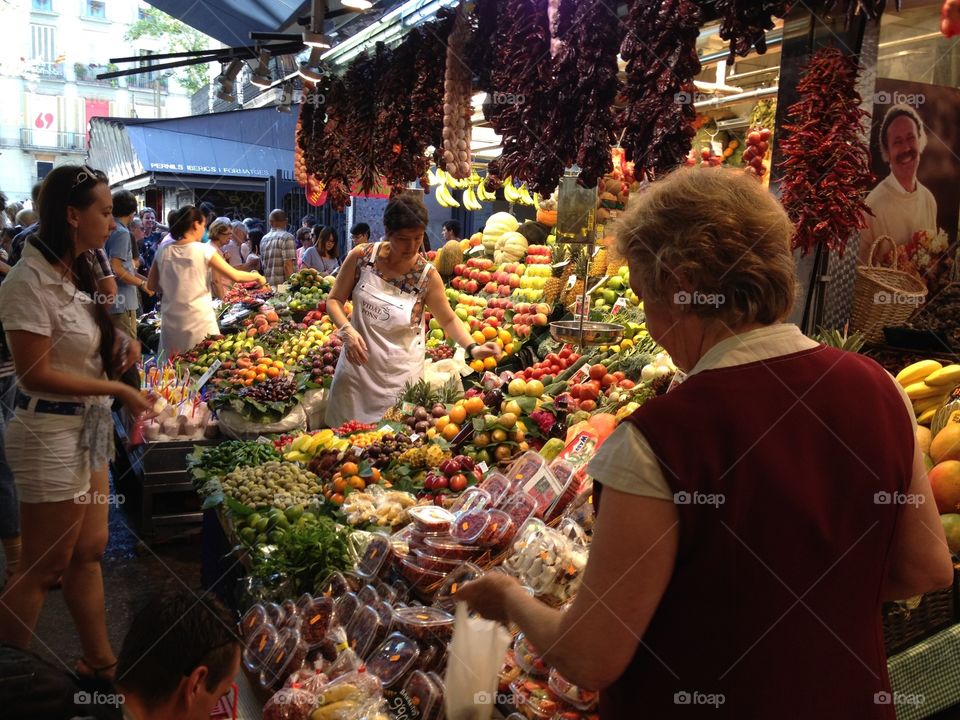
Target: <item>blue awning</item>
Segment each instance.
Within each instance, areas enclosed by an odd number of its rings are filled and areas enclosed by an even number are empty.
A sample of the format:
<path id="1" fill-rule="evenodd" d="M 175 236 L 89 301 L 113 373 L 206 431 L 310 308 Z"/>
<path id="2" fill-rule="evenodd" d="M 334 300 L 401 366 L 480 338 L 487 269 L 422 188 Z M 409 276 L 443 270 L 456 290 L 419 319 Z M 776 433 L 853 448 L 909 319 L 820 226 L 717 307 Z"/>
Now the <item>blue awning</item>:
<path id="1" fill-rule="evenodd" d="M 149 4 L 230 47 L 250 45 L 249 32 L 277 32 L 295 21 L 296 17 L 302 14 L 308 3 L 303 0 L 147 0 Z"/>
<path id="2" fill-rule="evenodd" d="M 89 164 L 106 172 L 113 185 L 148 173 L 166 173 L 176 175 L 205 175 L 220 178 L 274 178 L 279 170 L 293 172 L 296 117 L 294 113 L 278 113 L 274 107 L 252 109 L 173 119 L 91 118 Z"/>

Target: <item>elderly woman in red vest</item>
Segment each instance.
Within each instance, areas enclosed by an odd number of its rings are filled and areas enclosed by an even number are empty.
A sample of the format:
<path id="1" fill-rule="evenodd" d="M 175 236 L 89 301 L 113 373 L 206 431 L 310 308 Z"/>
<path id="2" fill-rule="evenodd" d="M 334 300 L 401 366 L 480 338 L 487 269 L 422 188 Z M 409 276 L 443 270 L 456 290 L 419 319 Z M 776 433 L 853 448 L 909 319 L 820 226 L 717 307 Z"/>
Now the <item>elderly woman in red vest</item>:
<path id="1" fill-rule="evenodd" d="M 639 198 L 618 225 L 618 242 L 629 263 L 631 285 L 644 300 L 649 332 L 669 353 L 686 378 L 668 394 L 648 401 L 610 437 L 590 466 L 598 501 L 596 526 L 581 590 L 567 611 L 553 610 L 531 598 L 508 575 L 490 574 L 460 589 L 460 597 L 485 616 L 517 624 L 550 665 L 577 685 L 601 690 L 601 718 L 893 718 L 880 615 L 881 604 L 950 585 L 952 567 L 918 445 L 911 405 L 890 375 L 868 358 L 817 344 L 784 320 L 795 302 L 795 270 L 789 242 L 793 228 L 781 206 L 755 179 L 732 169 L 690 169 L 676 172 Z"/>

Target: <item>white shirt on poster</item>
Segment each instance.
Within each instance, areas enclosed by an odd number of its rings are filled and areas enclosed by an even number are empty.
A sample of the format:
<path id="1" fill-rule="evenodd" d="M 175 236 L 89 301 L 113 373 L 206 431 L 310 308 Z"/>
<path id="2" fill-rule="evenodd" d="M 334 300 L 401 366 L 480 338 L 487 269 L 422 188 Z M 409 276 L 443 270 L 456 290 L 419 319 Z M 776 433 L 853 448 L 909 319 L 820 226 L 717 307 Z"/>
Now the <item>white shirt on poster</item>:
<path id="1" fill-rule="evenodd" d="M 861 246 L 866 254 L 870 246 L 879 236 L 888 235 L 898 245 L 909 243 L 915 231 L 924 230 L 935 233 L 937 229 L 937 205 L 933 194 L 918 181 L 913 192 L 907 192 L 891 172 L 867 196 L 865 202 L 875 215 L 865 215 L 867 226 L 861 233 Z M 878 252 L 885 248 L 881 247 Z"/>

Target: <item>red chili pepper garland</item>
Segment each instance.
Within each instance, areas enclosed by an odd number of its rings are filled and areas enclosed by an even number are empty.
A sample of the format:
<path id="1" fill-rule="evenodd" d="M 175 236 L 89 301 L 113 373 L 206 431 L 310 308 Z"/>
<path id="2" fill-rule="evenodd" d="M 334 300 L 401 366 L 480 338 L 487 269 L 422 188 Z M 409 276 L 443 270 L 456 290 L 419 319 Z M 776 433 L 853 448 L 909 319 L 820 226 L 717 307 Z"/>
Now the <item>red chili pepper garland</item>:
<path id="1" fill-rule="evenodd" d="M 636 174 L 646 171 L 655 175 L 667 172 L 681 163 L 690 151 L 692 139 L 696 132 L 692 124 L 695 118 L 693 78 L 700 72 L 701 67 L 696 48 L 701 18 L 700 8 L 690 0 L 669 0 L 662 3 L 635 0 L 625 21 L 627 30 L 620 53 L 626 64 L 625 105 L 617 120 L 624 132 L 621 142 L 628 160 L 634 161 Z"/>
<path id="2" fill-rule="evenodd" d="M 733 62 L 737 56 L 747 56 L 755 47 L 758 54 L 764 54 L 766 50 L 765 34 L 774 27 L 773 16 L 781 17 L 785 16 L 792 2 L 781 0 L 716 0 L 716 10 L 721 19 L 719 31 L 720 38 L 730 42 L 730 54 L 728 62 Z"/>
<path id="3" fill-rule="evenodd" d="M 824 48 L 814 55 L 797 87 L 800 100 L 788 109 L 780 146 L 784 159 L 779 166 L 784 173 L 781 183 L 781 201 L 797 229 L 792 245 L 806 255 L 822 242 L 828 250 L 842 254 L 857 231 L 866 227 L 865 215 L 871 212 L 863 201 L 875 179 L 870 170 L 869 150 L 863 139 L 864 119 L 870 115 L 861 108 L 856 86 L 860 68 L 854 59 L 833 48 Z"/>

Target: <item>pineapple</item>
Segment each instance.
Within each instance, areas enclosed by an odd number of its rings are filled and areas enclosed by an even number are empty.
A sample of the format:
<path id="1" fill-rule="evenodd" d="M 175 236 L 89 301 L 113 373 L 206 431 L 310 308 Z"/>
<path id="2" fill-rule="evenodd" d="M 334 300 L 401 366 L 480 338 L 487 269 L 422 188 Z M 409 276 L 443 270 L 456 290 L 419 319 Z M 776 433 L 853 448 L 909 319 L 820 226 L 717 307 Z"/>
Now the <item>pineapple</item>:
<path id="1" fill-rule="evenodd" d="M 566 259 L 568 254 L 565 246 L 561 245 L 557 245 L 553 247 L 551 255 L 552 266 L 551 267 L 552 275 L 546 282 L 544 286 L 544 303 L 553 304 L 558 300 L 563 289 L 565 280 L 567 269 L 571 267 L 572 263 L 568 263 L 561 267 L 553 267 L 558 263 L 562 262 Z"/>
<path id="2" fill-rule="evenodd" d="M 608 266 L 608 251 L 605 245 L 601 244 L 599 249 L 593 258 L 589 268 L 589 277 L 594 278 L 598 278 L 607 274 Z"/>
<path id="3" fill-rule="evenodd" d="M 577 298 L 581 297 L 584 291 L 590 263 L 589 254 L 584 250 L 580 250 L 575 261 L 570 265 L 573 265 L 573 272 L 576 276 L 576 281 L 572 288 L 564 294 L 564 305 L 569 306 L 574 304 Z"/>

